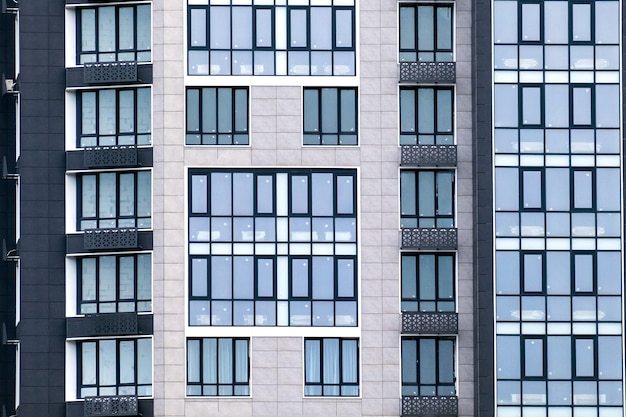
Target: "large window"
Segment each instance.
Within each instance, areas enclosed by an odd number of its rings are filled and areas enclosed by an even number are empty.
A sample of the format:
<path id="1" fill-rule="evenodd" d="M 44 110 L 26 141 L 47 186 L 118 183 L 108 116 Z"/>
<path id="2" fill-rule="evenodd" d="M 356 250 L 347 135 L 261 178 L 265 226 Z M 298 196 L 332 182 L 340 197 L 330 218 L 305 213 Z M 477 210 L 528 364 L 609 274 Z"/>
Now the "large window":
<path id="1" fill-rule="evenodd" d="M 190 170 L 189 261 L 189 325 L 262 326 L 357 326 L 357 273 L 356 172 L 352 170 L 258 170 L 252 171 Z"/>
<path id="2" fill-rule="evenodd" d="M 193 1 L 188 8 L 188 75 L 355 75 L 355 9 L 353 1 L 334 0 L 321 5 L 311 5 L 308 0 L 288 3 L 256 0 L 247 5 L 228 3 L 213 6 L 207 1 Z"/>
<path id="3" fill-rule="evenodd" d="M 403 253 L 401 257 L 402 301 L 402 312 L 455 312 L 455 264 L 454 255 L 450 254 L 414 253 Z"/>
<path id="4" fill-rule="evenodd" d="M 124 145 L 151 145 L 151 88 L 145 88 L 117 89 L 103 89 L 78 92 L 77 103 L 78 141 L 78 147 Z"/>
<path id="5" fill-rule="evenodd" d="M 129 171 L 127 172 L 106 172 L 90 174 L 83 174 L 78 176 L 78 230 L 102 228 L 130 227 L 151 228 L 151 171 Z"/>
<path id="6" fill-rule="evenodd" d="M 96 62 L 137 61 L 142 62 L 151 60 L 151 10 L 150 5 L 125 5 L 82 8 L 77 9 L 77 64 Z"/>
<path id="7" fill-rule="evenodd" d="M 151 311 L 151 254 L 129 254 L 127 255 L 110 255 L 79 258 L 77 261 L 79 278 L 78 293 L 78 314 L 126 312 L 146 312 Z"/>
<path id="8" fill-rule="evenodd" d="M 152 396 L 152 339 L 146 338 L 139 339 L 105 339 L 89 341 L 82 341 L 77 343 L 78 393 L 79 398 L 90 396 L 127 395 Z"/>
<path id="9" fill-rule="evenodd" d="M 498 396 L 497 401 L 499 405 L 552 406 L 619 406 L 623 405 L 622 384 L 622 366 L 614 366 L 621 362 L 622 342 L 620 336 L 572 335 L 530 335 L 526 336 L 512 335 L 500 335 L 496 337 L 497 372 L 498 382 L 497 386 Z"/>
<path id="10" fill-rule="evenodd" d="M 359 396 L 359 343 L 357 339 L 343 339 L 335 338 L 307 339 L 305 341 L 305 396 Z"/>
<path id="11" fill-rule="evenodd" d="M 304 137 L 303 144 L 308 145 L 357 145 L 357 92 L 355 88 L 304 88 Z"/>
<path id="12" fill-rule="evenodd" d="M 400 88 L 400 145 L 430 145 L 434 144 L 441 145 L 454 145 L 453 126 L 453 88 L 420 87 L 418 88 Z"/>
<path id="13" fill-rule="evenodd" d="M 400 62 L 413 62 L 422 61 L 427 62 L 442 61 L 453 61 L 452 12 L 452 5 L 419 5 L 403 3 L 400 7 Z"/>
<path id="14" fill-rule="evenodd" d="M 188 339 L 187 344 L 187 395 L 192 396 L 246 396 L 250 394 L 249 383 L 249 339 L 215 338 L 204 338 L 200 339 Z"/>
<path id="15" fill-rule="evenodd" d="M 444 170 L 420 170 L 418 171 L 401 171 L 400 176 L 401 222 L 401 228 L 449 228 L 454 227 L 454 171 Z"/>
<path id="16" fill-rule="evenodd" d="M 207 87 L 205 88 L 187 88 L 187 111 L 186 144 L 191 145 L 247 145 L 249 141 L 248 124 L 248 87 L 235 88 L 221 87 Z"/>
<path id="17" fill-rule="evenodd" d="M 455 343 L 453 339 L 433 338 L 425 337 L 421 338 L 402 338 L 402 395 L 411 396 L 451 396 L 456 395 L 455 380 Z"/>

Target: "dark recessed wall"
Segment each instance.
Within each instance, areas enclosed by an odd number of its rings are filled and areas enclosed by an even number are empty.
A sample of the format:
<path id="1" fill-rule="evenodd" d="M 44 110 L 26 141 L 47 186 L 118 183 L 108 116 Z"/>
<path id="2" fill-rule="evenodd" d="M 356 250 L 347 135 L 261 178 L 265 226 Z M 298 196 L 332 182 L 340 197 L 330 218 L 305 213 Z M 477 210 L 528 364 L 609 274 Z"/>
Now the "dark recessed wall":
<path id="1" fill-rule="evenodd" d="M 6 323 L 7 334 L 10 339 L 15 338 L 15 264 L 11 262 L 0 262 L 0 323 Z M 14 169 L 15 153 L 15 114 L 16 99 L 13 95 L 0 96 L 0 161 L 3 156 L 7 157 L 9 169 Z M 14 412 L 15 400 L 15 346 L 0 346 L 0 408 L 4 405 L 9 415 Z M 4 238 L 9 249 L 14 248 L 15 242 L 15 182 L 0 179 L 0 240 Z M 4 73 L 8 79 L 14 79 L 14 26 L 15 16 L 11 14 L 0 14 L 0 73 Z"/>
<path id="2" fill-rule="evenodd" d="M 65 163 L 64 142 L 64 90 L 65 86 L 64 21 L 65 4 L 63 0 L 30 0 L 20 2 L 20 45 L 21 150 L 20 162 L 21 200 L 21 227 L 20 250 L 21 280 L 21 319 L 19 329 L 21 355 L 19 416 L 65 417 L 65 387 L 65 289 L 64 180 Z"/>
<path id="3" fill-rule="evenodd" d="M 475 303 L 475 369 L 475 416 L 495 416 L 495 411 L 493 367 L 494 363 L 494 342 L 493 331 L 494 321 L 492 260 L 493 256 L 492 225 L 492 135 L 491 116 L 492 112 L 491 93 L 492 86 L 491 51 L 491 0 L 474 0 L 473 5 L 473 57 L 474 163 L 474 234 L 475 238 L 474 255 Z"/>

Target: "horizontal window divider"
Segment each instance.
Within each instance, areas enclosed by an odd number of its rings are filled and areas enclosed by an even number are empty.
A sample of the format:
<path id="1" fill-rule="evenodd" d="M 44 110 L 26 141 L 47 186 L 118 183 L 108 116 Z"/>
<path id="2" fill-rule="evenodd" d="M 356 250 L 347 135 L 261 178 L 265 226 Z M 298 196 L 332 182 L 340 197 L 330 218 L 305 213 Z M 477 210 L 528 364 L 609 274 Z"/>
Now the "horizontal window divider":
<path id="1" fill-rule="evenodd" d="M 457 164 L 457 145 L 401 145 L 401 166 L 432 167 L 455 167 Z"/>
<path id="2" fill-rule="evenodd" d="M 457 228 L 406 228 L 401 230 L 401 249 L 434 250 L 456 250 L 458 246 L 458 232 Z"/>
<path id="3" fill-rule="evenodd" d="M 456 62 L 401 62 L 399 65 L 399 82 L 416 83 L 452 84 L 456 83 Z"/>
<path id="4" fill-rule="evenodd" d="M 113 75 L 99 81 L 89 78 L 89 71 L 92 71 L 95 65 L 101 66 L 106 65 L 110 65 L 107 68 L 114 72 L 118 71 L 118 69 L 113 70 L 110 64 L 128 64 L 125 62 L 118 63 L 112 62 L 110 63 L 87 64 L 81 66 L 66 68 L 66 88 L 86 87 L 101 84 L 109 87 L 115 84 L 138 84 L 143 85 L 152 84 L 153 80 L 153 64 L 149 63 L 140 63 L 132 62 L 135 68 L 136 75 L 133 80 L 127 77 L 118 79 L 114 78 Z"/>

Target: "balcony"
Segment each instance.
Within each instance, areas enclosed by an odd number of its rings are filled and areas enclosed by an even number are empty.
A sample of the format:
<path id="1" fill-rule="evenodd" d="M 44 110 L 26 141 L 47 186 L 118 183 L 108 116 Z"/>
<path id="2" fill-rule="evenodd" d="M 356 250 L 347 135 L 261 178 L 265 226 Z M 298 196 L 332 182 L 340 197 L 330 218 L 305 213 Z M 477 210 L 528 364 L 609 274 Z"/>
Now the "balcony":
<path id="1" fill-rule="evenodd" d="M 454 417 L 458 416 L 458 397 L 454 396 L 404 396 L 402 399 L 402 417 L 412 416 L 423 417 Z"/>
<path id="2" fill-rule="evenodd" d="M 401 230 L 401 249 L 426 250 L 456 250 L 458 246 L 458 232 L 456 228 L 424 228 L 406 229 Z"/>
<path id="3" fill-rule="evenodd" d="M 85 397 L 84 412 L 84 417 L 125 416 L 138 416 L 139 414 L 138 400 L 137 396 L 129 395 L 122 395 L 118 396 Z"/>
<path id="4" fill-rule="evenodd" d="M 399 65 L 399 82 L 436 84 L 454 84 L 456 81 L 456 62 L 401 62 Z"/>
<path id="5" fill-rule="evenodd" d="M 153 316 L 150 314 L 142 314 L 140 315 L 134 312 L 112 313 L 88 314 L 83 317 L 68 317 L 66 320 L 66 333 L 68 338 L 89 337 L 123 336 L 128 335 L 144 335 L 153 333 Z"/>
<path id="6" fill-rule="evenodd" d="M 448 335 L 453 335 L 458 334 L 458 313 L 428 312 L 402 312 L 402 334 L 425 334 Z"/>
<path id="7" fill-rule="evenodd" d="M 456 145 L 403 145 L 401 148 L 401 165 L 404 166 L 427 167 L 455 167 L 457 164 L 457 149 Z"/>
<path id="8" fill-rule="evenodd" d="M 118 167 L 136 167 L 138 164 L 138 157 L 137 146 L 119 146 L 91 147 L 85 148 L 83 155 L 84 159 L 84 166 L 91 168 Z"/>
<path id="9" fill-rule="evenodd" d="M 139 63 L 132 61 L 126 62 L 91 63 L 80 66 L 66 68 L 66 88 L 81 87 L 96 85 L 133 83 L 144 84 L 151 84 L 153 80 L 153 65 L 150 63 Z"/>
<path id="10" fill-rule="evenodd" d="M 134 228 L 117 228 L 115 229 L 89 229 L 84 231 L 84 249 L 89 250 L 127 249 L 139 249 L 138 238 L 138 229 Z"/>

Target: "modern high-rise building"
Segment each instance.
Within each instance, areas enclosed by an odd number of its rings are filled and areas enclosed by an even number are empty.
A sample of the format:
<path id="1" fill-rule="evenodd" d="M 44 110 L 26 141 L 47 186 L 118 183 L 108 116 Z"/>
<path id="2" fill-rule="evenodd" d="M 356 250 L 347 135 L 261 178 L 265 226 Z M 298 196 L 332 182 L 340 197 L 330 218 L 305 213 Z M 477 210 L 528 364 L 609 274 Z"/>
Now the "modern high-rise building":
<path id="1" fill-rule="evenodd" d="M 151 0 L 0 0 L 0 157 L 3 163 L 0 184 L 0 398 L 1 416 L 89 417 L 104 416 L 185 417 L 625 417 L 623 126 L 622 50 L 624 11 L 620 0 Z"/>

